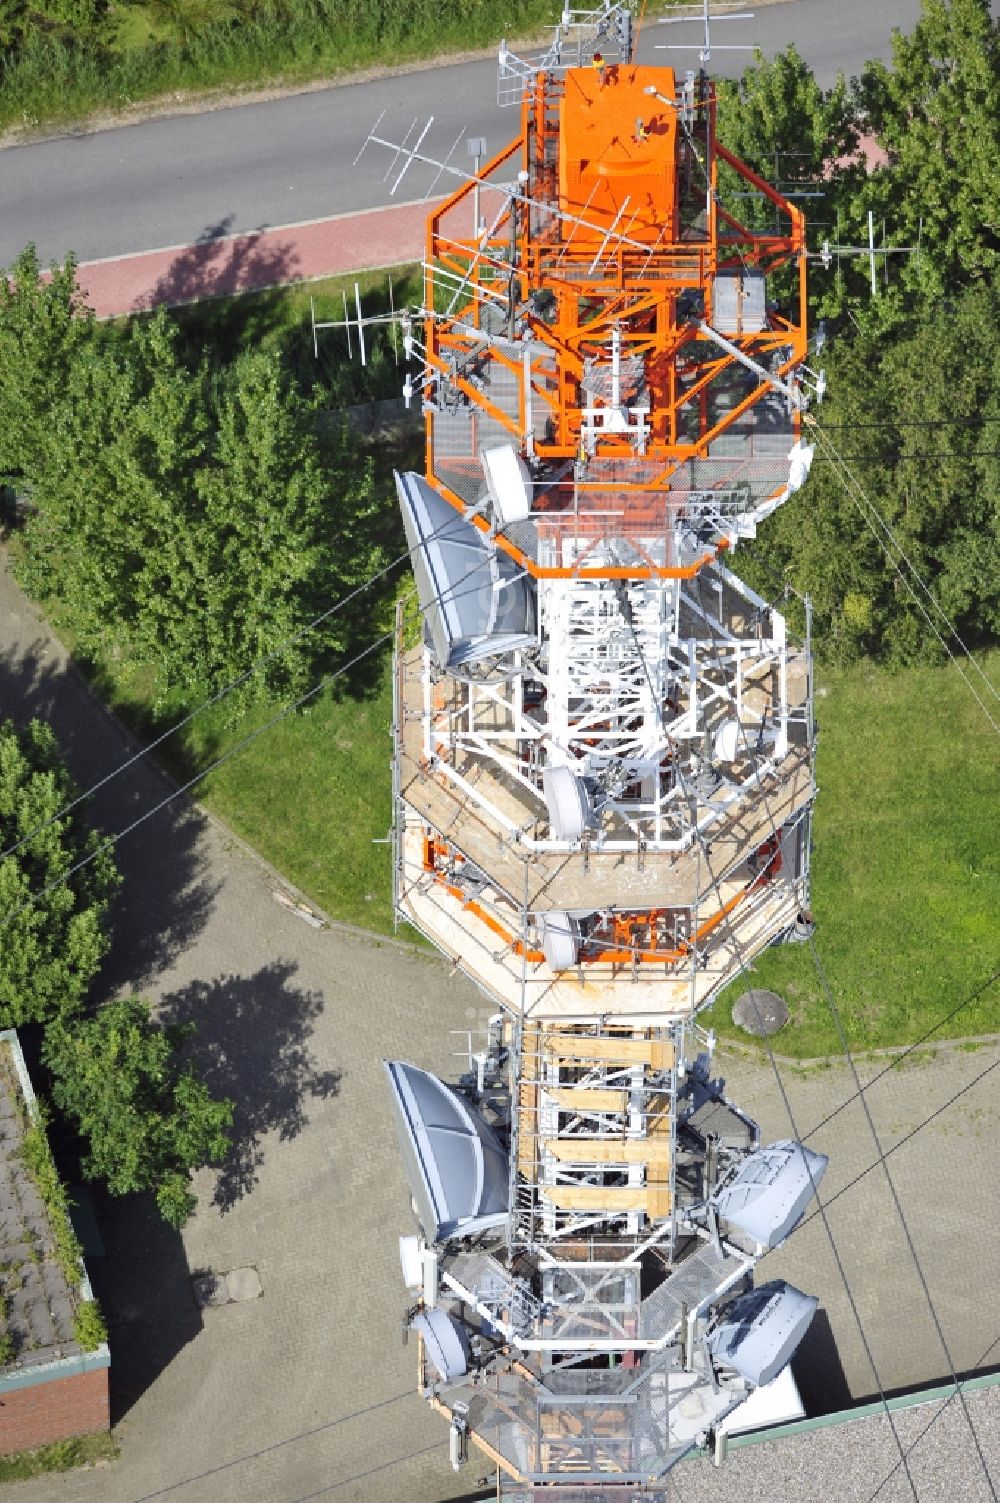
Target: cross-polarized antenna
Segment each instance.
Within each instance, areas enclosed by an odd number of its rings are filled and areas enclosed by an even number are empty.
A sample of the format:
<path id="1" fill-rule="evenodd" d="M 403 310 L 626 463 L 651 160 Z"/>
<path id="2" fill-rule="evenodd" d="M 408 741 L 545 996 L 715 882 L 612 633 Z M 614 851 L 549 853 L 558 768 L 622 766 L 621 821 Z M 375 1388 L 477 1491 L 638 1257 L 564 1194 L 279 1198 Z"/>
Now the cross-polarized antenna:
<path id="1" fill-rule="evenodd" d="M 341 329 L 346 333 L 349 358 L 353 358 L 352 329 L 357 333 L 360 363 L 364 368 L 367 364 L 367 350 L 364 330 L 380 326 L 390 326 L 393 330 L 393 346 L 397 366 L 399 358 L 395 337 L 395 325 L 409 323 L 405 315 L 398 314 L 395 308 L 393 283 L 390 276 L 389 281 L 390 313 L 365 316 L 362 311 L 359 283 L 354 281 L 354 316 L 349 313 L 346 289 L 342 291 L 344 316 L 342 320 L 317 320 L 314 299 L 310 297 L 311 320 L 314 350 L 314 355 L 318 360 L 318 330 Z"/>
<path id="2" fill-rule="evenodd" d="M 870 289 L 873 296 L 878 292 L 877 260 L 882 257 L 882 271 L 887 284 L 888 278 L 889 257 L 919 255 L 922 248 L 922 217 L 919 227 L 917 244 L 912 246 L 893 246 L 886 243 L 886 226 L 883 220 L 882 227 L 881 245 L 876 244 L 873 211 L 867 211 L 867 245 L 832 244 L 828 238 L 823 240 L 820 252 L 811 254 L 817 256 L 824 268 L 829 269 L 835 256 L 839 262 L 841 258 L 867 259 L 869 263 Z"/>
<path id="3" fill-rule="evenodd" d="M 390 196 L 394 195 L 409 167 L 416 161 L 436 170 L 434 185 L 443 174 L 458 178 L 464 183 L 470 183 L 497 190 L 505 196 L 504 212 L 513 204 L 526 206 L 535 212 L 548 216 L 567 226 L 576 225 L 605 236 L 606 227 L 532 196 L 527 188 L 527 173 L 521 172 L 514 183 L 507 183 L 479 174 L 471 175 L 451 160 L 461 133 L 444 160 L 424 153 L 419 149 L 433 121 L 431 116 L 413 144 L 408 144 L 412 131 L 412 126 L 401 141 L 395 141 L 376 134 L 381 115 L 354 160 L 358 162 L 370 143 L 394 152 L 393 166 L 400 156 L 405 156 L 406 160 L 390 190 Z M 616 247 L 626 247 L 646 253 L 649 247 L 645 242 L 633 238 L 625 231 L 615 228 L 608 236 L 607 244 Z"/>
<path id="4" fill-rule="evenodd" d="M 605 48 L 622 63 L 631 63 L 634 53 L 636 30 L 632 3 L 628 0 L 604 0 L 600 6 L 582 8 L 564 7 L 552 40 L 543 52 L 519 55 L 509 49 L 505 40 L 501 42 L 498 59 L 498 83 L 497 102 L 501 107 L 520 104 L 524 92 L 540 73 L 552 74 L 589 62 L 597 46 Z"/>

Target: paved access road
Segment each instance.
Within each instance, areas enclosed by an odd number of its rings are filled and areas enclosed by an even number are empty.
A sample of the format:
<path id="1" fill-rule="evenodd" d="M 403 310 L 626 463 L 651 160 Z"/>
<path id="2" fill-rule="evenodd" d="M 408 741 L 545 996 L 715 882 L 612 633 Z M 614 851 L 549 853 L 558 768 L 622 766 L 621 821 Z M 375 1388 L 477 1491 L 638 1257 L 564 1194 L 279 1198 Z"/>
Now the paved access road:
<path id="1" fill-rule="evenodd" d="M 412 120 L 436 116 L 425 147 L 445 154 L 456 138 L 481 133 L 495 150 L 515 133 L 514 115 L 496 108 L 495 60 L 491 59 L 295 95 L 265 103 L 158 119 L 124 128 L 66 136 L 0 152 L 0 266 L 8 265 L 30 239 L 35 241 L 44 262 L 72 250 L 83 262 L 376 207 L 388 201 L 385 154 L 367 156 L 356 170 L 351 163 L 369 128 L 384 109 L 384 129 L 404 132 Z M 760 7 L 750 22 L 716 23 L 715 40 L 725 44 L 757 44 L 769 56 L 793 42 L 825 85 L 840 71 L 856 74 L 867 57 L 890 57 L 892 27 L 911 28 L 919 14 L 920 0 L 789 0 Z M 699 42 L 700 27 L 645 25 L 640 48 L 642 60 L 670 62 L 678 69 L 697 65 L 697 52 L 654 52 L 655 43 Z M 712 69 L 721 74 L 739 72 L 750 60 L 750 53 L 717 50 Z M 400 188 L 400 198 L 420 198 L 429 182 L 413 172 Z M 464 139 L 459 140 L 460 162 L 465 163 Z"/>

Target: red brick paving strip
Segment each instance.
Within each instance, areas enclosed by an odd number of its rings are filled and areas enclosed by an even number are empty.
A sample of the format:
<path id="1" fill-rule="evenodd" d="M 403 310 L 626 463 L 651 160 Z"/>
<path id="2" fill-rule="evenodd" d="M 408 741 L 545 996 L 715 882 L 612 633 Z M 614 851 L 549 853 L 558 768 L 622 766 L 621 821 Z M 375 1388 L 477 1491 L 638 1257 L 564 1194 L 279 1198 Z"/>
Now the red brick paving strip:
<path id="1" fill-rule="evenodd" d="M 82 263 L 78 268 L 78 281 L 87 301 L 101 318 L 145 310 L 160 304 L 168 306 L 321 277 L 412 262 L 422 259 L 428 203 L 413 203 L 240 235 L 216 238 L 189 245 Z"/>

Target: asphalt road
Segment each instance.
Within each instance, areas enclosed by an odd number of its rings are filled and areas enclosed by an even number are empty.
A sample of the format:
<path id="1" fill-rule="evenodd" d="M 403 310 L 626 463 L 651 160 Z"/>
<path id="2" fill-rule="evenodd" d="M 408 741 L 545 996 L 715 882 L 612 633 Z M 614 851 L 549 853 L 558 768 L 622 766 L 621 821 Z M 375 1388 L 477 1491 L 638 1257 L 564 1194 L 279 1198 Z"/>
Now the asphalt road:
<path id="1" fill-rule="evenodd" d="M 356 169 L 351 162 L 370 125 L 384 109 L 383 130 L 403 132 L 414 118 L 436 117 L 425 148 L 444 154 L 458 135 L 482 134 L 494 150 L 513 135 L 514 114 L 496 107 L 495 61 L 485 60 L 192 115 L 168 117 L 122 128 L 69 135 L 0 152 L 0 265 L 8 265 L 30 239 L 46 262 L 73 249 L 80 260 L 91 260 L 370 208 L 388 202 L 384 155 L 371 150 Z M 757 44 L 769 55 L 794 42 L 825 85 L 841 70 L 856 73 L 866 57 L 889 57 L 892 27 L 910 28 L 919 13 L 919 0 L 789 0 L 760 8 L 752 21 L 717 26 L 716 43 Z M 697 65 L 697 52 L 653 52 L 656 42 L 699 41 L 699 26 L 647 26 L 640 46 L 643 60 L 669 62 L 678 68 Z M 740 72 L 750 54 L 719 49 L 713 56 L 714 71 Z M 397 199 L 421 198 L 430 180 L 415 171 L 403 181 Z"/>

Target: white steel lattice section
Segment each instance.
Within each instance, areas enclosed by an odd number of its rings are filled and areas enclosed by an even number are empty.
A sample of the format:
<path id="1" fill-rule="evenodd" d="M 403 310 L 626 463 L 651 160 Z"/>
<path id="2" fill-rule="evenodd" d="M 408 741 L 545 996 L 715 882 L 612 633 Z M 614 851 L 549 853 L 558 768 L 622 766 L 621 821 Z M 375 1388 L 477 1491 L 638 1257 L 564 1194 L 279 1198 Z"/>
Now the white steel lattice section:
<path id="1" fill-rule="evenodd" d="M 464 801 L 526 851 L 576 850 L 581 842 L 561 840 L 550 826 L 541 776 L 546 768 L 567 767 L 587 781 L 593 810 L 585 841 L 591 850 L 685 850 L 729 815 L 807 742 L 810 720 L 807 654 L 789 642 L 784 619 L 725 571 L 714 567 L 690 585 L 655 581 L 544 580 L 539 582 L 540 640 L 536 651 L 512 655 L 507 671 L 460 677 L 437 670 L 429 651 L 422 656 L 421 755 Z"/>
<path id="2" fill-rule="evenodd" d="M 551 740 L 550 761 L 581 762 L 586 769 L 604 767 L 613 760 L 619 763 L 619 775 L 629 782 L 649 774 L 666 751 L 663 713 L 668 687 L 668 646 L 677 590 L 669 584 L 655 583 L 627 589 L 605 581 L 545 581 L 539 591 L 542 621 L 548 647 L 547 696 L 548 721 L 546 729 Z"/>

